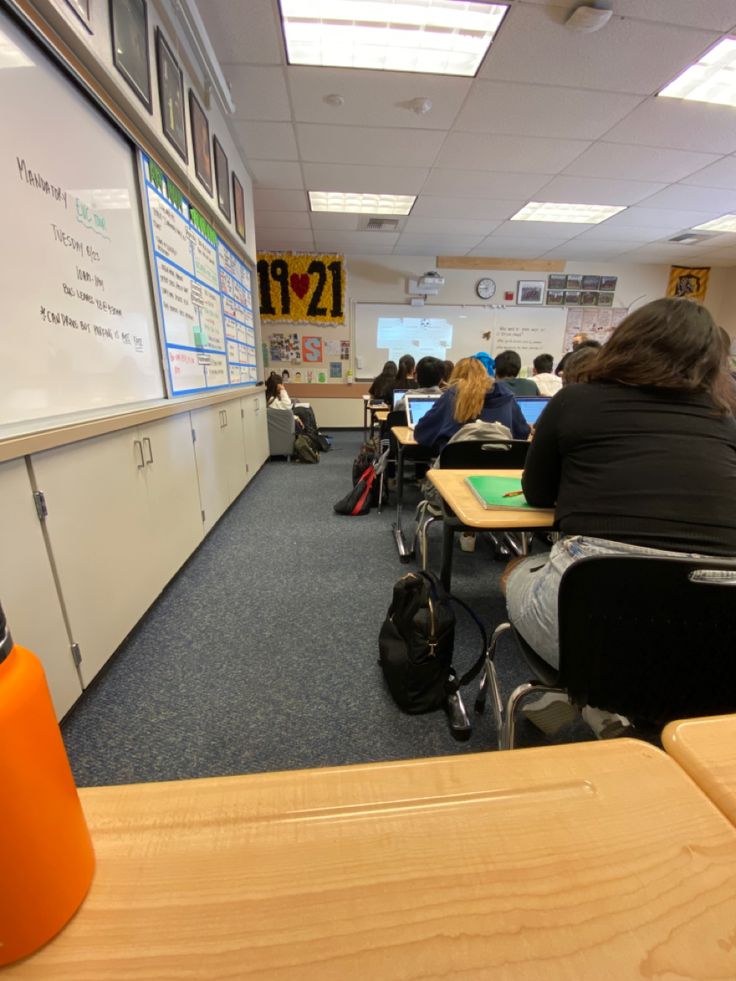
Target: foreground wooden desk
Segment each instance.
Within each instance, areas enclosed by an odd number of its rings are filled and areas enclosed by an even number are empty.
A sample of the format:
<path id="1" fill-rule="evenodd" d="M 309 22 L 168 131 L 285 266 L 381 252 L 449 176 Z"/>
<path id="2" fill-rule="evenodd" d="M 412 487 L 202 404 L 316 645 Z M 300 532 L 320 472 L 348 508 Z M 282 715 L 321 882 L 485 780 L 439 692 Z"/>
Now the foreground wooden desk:
<path id="1" fill-rule="evenodd" d="M 736 715 L 725 715 L 672 722 L 666 726 L 662 735 L 662 742 L 667 753 L 675 759 L 718 807 L 736 826 Z"/>
<path id="2" fill-rule="evenodd" d="M 330 769 L 82 790 L 81 795 L 94 838 L 99 866 L 89 897 L 71 924 L 38 954 L 4 971 L 3 980 L 84 981 L 241 981 L 425 981 L 432 979 L 527 981 L 736 978 L 736 831 L 672 760 L 646 743 L 623 740 Z"/>
<path id="3" fill-rule="evenodd" d="M 433 469 L 427 472 L 429 478 L 456 517 L 466 525 L 479 530 L 512 530 L 542 528 L 551 528 L 554 523 L 554 512 L 550 510 L 507 510 L 483 508 L 466 483 L 465 477 L 481 474 L 487 476 L 521 477 L 522 470 L 469 470 Z M 450 590 L 454 534 L 448 523 L 443 521 L 443 531 L 441 577 L 444 587 Z"/>

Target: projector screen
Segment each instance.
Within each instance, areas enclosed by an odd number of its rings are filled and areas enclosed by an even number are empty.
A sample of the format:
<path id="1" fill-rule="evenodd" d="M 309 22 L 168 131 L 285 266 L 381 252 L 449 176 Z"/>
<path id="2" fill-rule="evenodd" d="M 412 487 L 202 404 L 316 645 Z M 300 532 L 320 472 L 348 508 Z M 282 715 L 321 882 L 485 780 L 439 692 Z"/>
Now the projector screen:
<path id="1" fill-rule="evenodd" d="M 522 361 L 522 374 L 531 369 L 533 358 L 542 353 L 550 353 L 556 360 L 562 355 L 567 309 L 555 307 L 512 307 L 497 309 L 484 306 L 451 306 L 429 305 L 416 309 L 406 304 L 359 304 L 355 306 L 355 336 L 356 378 L 373 380 L 387 360 L 397 361 L 404 354 L 411 354 L 416 360 L 429 355 L 453 362 L 482 350 L 495 355 L 506 348 L 518 351 Z"/>

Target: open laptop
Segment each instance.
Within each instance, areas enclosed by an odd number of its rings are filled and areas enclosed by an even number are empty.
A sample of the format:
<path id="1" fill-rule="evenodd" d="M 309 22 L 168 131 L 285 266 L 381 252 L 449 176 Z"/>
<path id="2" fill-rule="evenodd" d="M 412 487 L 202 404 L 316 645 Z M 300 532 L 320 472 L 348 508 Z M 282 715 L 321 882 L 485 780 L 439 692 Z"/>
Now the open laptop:
<path id="1" fill-rule="evenodd" d="M 393 402 L 392 407 L 395 408 L 400 400 L 407 394 L 407 390 L 395 389 L 393 395 Z"/>
<path id="2" fill-rule="evenodd" d="M 517 397 L 516 401 L 528 425 L 535 425 L 550 399 L 549 397 Z"/>
<path id="3" fill-rule="evenodd" d="M 418 422 L 432 407 L 440 396 L 440 394 L 430 395 L 414 395 L 409 391 L 406 398 L 407 408 L 407 424 L 409 429 L 413 430 Z"/>

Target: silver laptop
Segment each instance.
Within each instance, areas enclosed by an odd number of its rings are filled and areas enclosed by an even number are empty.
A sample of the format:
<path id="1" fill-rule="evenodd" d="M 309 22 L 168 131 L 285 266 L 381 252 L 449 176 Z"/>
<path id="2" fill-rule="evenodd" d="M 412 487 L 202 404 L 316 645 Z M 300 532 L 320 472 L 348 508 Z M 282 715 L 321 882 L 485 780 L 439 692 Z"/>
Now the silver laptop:
<path id="1" fill-rule="evenodd" d="M 410 390 L 406 395 L 407 409 L 407 424 L 409 429 L 413 430 L 418 422 L 433 406 L 442 394 L 427 395 L 413 395 Z"/>

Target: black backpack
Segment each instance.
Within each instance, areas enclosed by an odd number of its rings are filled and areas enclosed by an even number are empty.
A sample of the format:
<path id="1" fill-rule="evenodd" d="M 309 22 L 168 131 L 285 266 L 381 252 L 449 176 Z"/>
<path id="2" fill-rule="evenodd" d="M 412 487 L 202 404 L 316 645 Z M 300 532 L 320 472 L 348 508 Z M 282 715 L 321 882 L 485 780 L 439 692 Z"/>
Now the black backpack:
<path id="1" fill-rule="evenodd" d="M 379 634 L 379 661 L 387 684 L 396 704 L 409 715 L 433 711 L 446 705 L 448 697 L 477 676 L 484 664 L 487 639 L 484 627 L 473 611 L 462 601 L 446 592 L 438 578 L 427 571 L 406 574 L 394 586 L 392 602 Z M 464 608 L 479 628 L 483 644 L 480 656 L 466 674 L 458 680 L 452 668 L 455 622 L 451 601 Z"/>
<path id="2" fill-rule="evenodd" d="M 370 465 L 359 478 L 350 492 L 332 506 L 337 514 L 353 516 L 361 516 L 369 513 L 372 504 L 371 500 L 372 490 L 377 478 L 374 467 Z"/>

